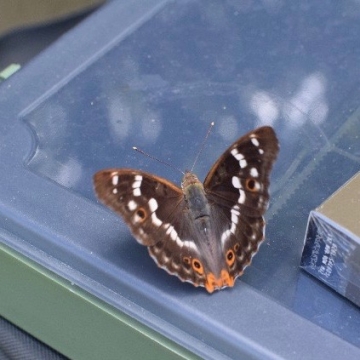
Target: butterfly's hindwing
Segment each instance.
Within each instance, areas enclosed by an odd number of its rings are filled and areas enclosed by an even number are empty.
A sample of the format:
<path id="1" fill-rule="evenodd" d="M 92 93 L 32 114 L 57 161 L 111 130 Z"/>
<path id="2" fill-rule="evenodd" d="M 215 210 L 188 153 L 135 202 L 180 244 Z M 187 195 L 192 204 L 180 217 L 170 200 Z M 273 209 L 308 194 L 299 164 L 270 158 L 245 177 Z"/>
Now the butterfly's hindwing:
<path id="1" fill-rule="evenodd" d="M 194 269 L 194 261 L 199 258 L 199 252 L 194 240 L 180 240 L 179 238 L 176 240 L 162 239 L 153 246 L 148 247 L 149 254 L 160 267 L 168 272 L 169 274 L 176 275 L 180 280 L 192 283 L 197 286 L 205 286 L 205 276 L 204 272 L 196 271 Z"/>

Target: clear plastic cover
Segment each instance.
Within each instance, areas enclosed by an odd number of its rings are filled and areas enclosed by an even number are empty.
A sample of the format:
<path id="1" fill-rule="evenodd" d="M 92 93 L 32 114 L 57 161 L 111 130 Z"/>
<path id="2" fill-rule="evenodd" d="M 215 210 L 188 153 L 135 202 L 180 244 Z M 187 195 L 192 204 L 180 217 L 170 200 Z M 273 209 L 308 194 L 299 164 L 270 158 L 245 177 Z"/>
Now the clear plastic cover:
<path id="1" fill-rule="evenodd" d="M 73 282 L 203 356 L 216 358 L 235 357 L 242 351 L 255 357 L 314 358 L 318 356 L 318 337 L 326 344 L 322 352 L 330 358 L 340 358 L 346 352 L 348 359 L 360 356 L 360 313 L 357 307 L 299 269 L 308 214 L 359 169 L 360 160 L 358 59 L 354 53 L 359 47 L 360 7 L 354 3 L 333 4 L 301 3 L 295 5 L 274 1 L 257 3 L 204 1 L 144 2 L 126 5 L 112 2 L 72 33 L 61 40 L 11 81 L 29 91 L 21 100 L 15 90 L 12 96 L 13 105 L 3 116 L 4 130 L 2 144 L 10 144 L 2 154 L 5 179 L 1 188 L 0 226 L 5 230 L 3 238 L 6 243 Z M 96 171 L 109 167 L 131 167 L 154 173 L 179 184 L 182 175 L 133 151 L 131 146 L 137 146 L 181 169 L 190 168 L 211 120 L 215 122 L 215 127 L 194 170 L 201 179 L 231 142 L 249 130 L 262 125 L 272 125 L 276 130 L 281 146 L 279 157 L 271 176 L 271 204 L 267 214 L 266 240 L 249 268 L 233 288 L 210 295 L 165 273 L 154 264 L 146 249 L 135 242 L 122 220 L 98 203 L 93 192 L 92 177 Z"/>

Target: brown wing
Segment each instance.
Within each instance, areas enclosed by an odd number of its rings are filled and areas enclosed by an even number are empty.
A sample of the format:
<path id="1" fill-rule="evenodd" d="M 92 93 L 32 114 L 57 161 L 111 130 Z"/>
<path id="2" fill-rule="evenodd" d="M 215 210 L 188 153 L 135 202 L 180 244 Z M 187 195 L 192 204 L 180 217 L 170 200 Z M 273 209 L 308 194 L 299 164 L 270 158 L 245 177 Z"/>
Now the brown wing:
<path id="1" fill-rule="evenodd" d="M 162 178 L 143 172 L 130 169 L 107 169 L 97 172 L 94 176 L 95 191 L 99 199 L 122 217 L 129 227 L 132 233 L 138 242 L 146 246 L 150 246 L 155 244 L 162 238 L 166 238 L 166 231 L 163 225 L 175 216 L 174 213 L 179 212 L 179 208 L 183 200 L 182 190 L 172 183 Z"/>
<path id="2" fill-rule="evenodd" d="M 219 237 L 223 247 L 223 252 L 229 268 L 229 273 L 235 277 L 241 275 L 246 266 L 250 264 L 252 256 L 257 252 L 258 248 L 264 237 L 264 223 L 263 215 L 268 206 L 269 196 L 269 177 L 273 164 L 276 159 L 279 149 L 278 141 L 274 131 L 271 127 L 261 127 L 245 135 L 232 144 L 216 162 L 205 179 L 204 186 L 214 214 L 218 214 L 218 219 L 227 219 L 223 221 L 218 221 L 216 226 L 220 228 Z M 226 221 L 226 227 L 222 225 Z"/>
<path id="3" fill-rule="evenodd" d="M 196 232 L 193 222 L 189 219 L 187 209 L 182 190 L 168 180 L 143 172 L 130 169 L 108 169 L 97 172 L 94 177 L 95 192 L 100 200 L 120 215 L 128 225 L 133 235 L 139 243 L 148 247 L 149 254 L 159 266 L 171 274 L 178 276 L 181 280 L 204 286 L 205 274 L 195 271 L 193 267 L 193 260 L 200 257 L 195 241 Z"/>
<path id="4" fill-rule="evenodd" d="M 231 145 L 217 161 L 210 170 L 204 182 L 205 190 L 215 198 L 217 203 L 231 208 L 238 203 L 243 190 L 246 200 L 240 204 L 243 212 L 250 216 L 261 216 L 266 210 L 269 197 L 268 189 L 269 187 L 269 177 L 272 166 L 277 156 L 279 149 L 278 141 L 274 131 L 271 127 L 265 126 L 252 131 L 243 136 Z M 239 179 L 239 183 L 235 178 Z"/>

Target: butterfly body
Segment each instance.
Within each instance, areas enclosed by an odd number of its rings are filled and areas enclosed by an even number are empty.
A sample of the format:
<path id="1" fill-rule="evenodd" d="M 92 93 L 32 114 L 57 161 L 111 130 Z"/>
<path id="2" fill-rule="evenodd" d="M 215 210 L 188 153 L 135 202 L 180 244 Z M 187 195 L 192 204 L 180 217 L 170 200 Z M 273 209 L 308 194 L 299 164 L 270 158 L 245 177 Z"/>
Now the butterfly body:
<path id="1" fill-rule="evenodd" d="M 186 171 L 180 188 L 163 178 L 137 170 L 127 169 L 109 169 L 100 171 L 94 175 L 95 190 L 100 200 L 121 215 L 140 244 L 147 246 L 150 255 L 158 265 L 169 273 L 177 276 L 183 281 L 190 282 L 196 286 L 204 286 L 208 292 L 234 285 L 235 280 L 250 263 L 264 237 L 264 222 L 263 215 L 267 207 L 269 198 L 268 190 L 270 170 L 278 152 L 278 142 L 272 127 L 262 127 L 247 134 L 230 146 L 213 166 L 203 183 L 191 172 Z"/>

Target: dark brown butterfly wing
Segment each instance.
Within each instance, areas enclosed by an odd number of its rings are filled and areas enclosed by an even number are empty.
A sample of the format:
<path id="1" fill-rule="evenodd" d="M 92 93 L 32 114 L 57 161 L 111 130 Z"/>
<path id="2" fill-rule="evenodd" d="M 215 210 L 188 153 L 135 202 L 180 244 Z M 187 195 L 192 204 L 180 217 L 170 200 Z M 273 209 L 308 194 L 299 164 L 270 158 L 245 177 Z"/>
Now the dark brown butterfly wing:
<path id="1" fill-rule="evenodd" d="M 149 254 L 159 266 L 171 274 L 178 276 L 181 280 L 204 286 L 205 274 L 194 271 L 192 264 L 192 259 L 199 258 L 198 249 L 195 243 L 196 232 L 191 221 L 187 215 L 186 206 L 182 190 L 167 180 L 144 172 L 130 169 L 109 169 L 97 172 L 94 177 L 95 192 L 100 200 L 120 215 L 128 225 L 133 235 L 139 243 L 148 247 Z"/>
<path id="2" fill-rule="evenodd" d="M 279 149 L 278 141 L 274 131 L 271 127 L 261 127 L 245 135 L 232 144 L 218 160 L 212 168 L 204 181 L 204 185 L 209 201 L 212 205 L 212 210 L 221 220 L 215 225 L 221 229 L 218 241 L 222 241 L 223 253 L 229 268 L 229 274 L 235 278 L 241 275 L 246 267 L 250 264 L 252 257 L 257 251 L 264 238 L 264 223 L 263 215 L 268 207 L 269 195 L 269 177 L 273 164 L 276 159 Z"/>

